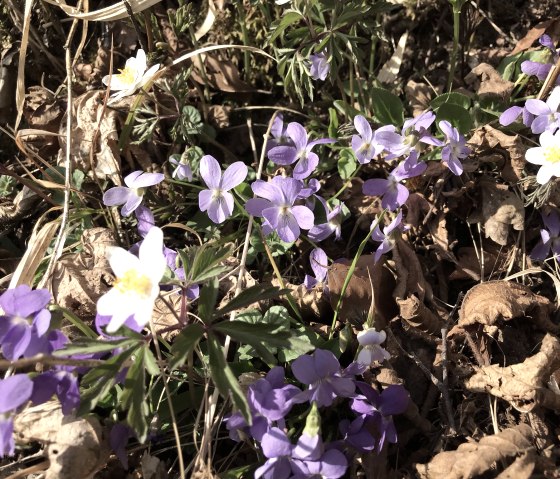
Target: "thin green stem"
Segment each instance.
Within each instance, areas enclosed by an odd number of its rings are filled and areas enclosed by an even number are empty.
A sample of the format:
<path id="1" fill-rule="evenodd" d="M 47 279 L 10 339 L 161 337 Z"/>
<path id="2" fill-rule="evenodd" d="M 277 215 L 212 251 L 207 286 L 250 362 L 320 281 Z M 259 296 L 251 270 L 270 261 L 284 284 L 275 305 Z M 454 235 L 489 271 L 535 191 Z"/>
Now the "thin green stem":
<path id="1" fill-rule="evenodd" d="M 460 23 L 460 17 L 462 2 L 451 2 L 453 7 L 453 33 L 454 31 L 453 40 L 453 49 L 451 54 L 449 75 L 447 85 L 447 91 L 451 91 L 453 85 L 453 81 L 455 74 L 459 49 Z"/>

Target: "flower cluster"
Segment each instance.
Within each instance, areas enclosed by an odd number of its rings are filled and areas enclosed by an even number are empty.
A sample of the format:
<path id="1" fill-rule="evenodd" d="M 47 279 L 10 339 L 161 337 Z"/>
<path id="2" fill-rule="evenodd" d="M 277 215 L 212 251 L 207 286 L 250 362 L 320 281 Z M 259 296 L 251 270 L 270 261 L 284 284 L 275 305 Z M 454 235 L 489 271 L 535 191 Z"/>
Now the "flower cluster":
<path id="1" fill-rule="evenodd" d="M 51 299 L 50 293 L 46 290 L 32 290 L 28 285 L 21 285 L 13 289 L 8 290 L 0 296 L 0 306 L 4 313 L 0 317 L 0 345 L 3 356 L 12 361 L 39 355 L 48 355 L 64 346 L 68 340 L 60 330 L 51 329 L 51 314 L 46 308 Z M 13 437 L 13 415 L 30 401 L 35 405 L 44 403 L 56 395 L 61 403 L 63 413 L 68 414 L 79 405 L 80 398 L 77 379 L 73 373 L 62 367 L 36 375 L 15 374 L 0 381 L 0 452 L 0 456 L 14 454 L 15 445 Z"/>
<path id="2" fill-rule="evenodd" d="M 249 437 L 259 442 L 267 461 L 255 471 L 255 478 L 303 478 L 320 477 L 336 479 L 344 475 L 348 465 L 348 458 L 353 453 L 375 450 L 379 453 L 386 442 L 395 443 L 397 438 L 392 416 L 404 412 L 409 400 L 406 390 L 400 386 L 391 386 L 380 393 L 364 382 L 357 380 L 355 376 L 362 373 L 368 365 L 353 363 L 344 370 L 332 352 L 318 349 L 312 354 L 301 356 L 291 364 L 293 376 L 308 389 L 302 390 L 285 382 L 285 373 L 282 367 L 274 367 L 267 375 L 249 386 L 247 396 L 253 423 L 249 426 L 239 411 L 226 419 L 231 438 L 237 441 Z M 330 443 L 324 443 L 321 436 L 321 415 L 318 408 L 328 408 L 345 399 L 350 401 L 348 411 L 353 417 L 340 421 L 340 431 L 341 439 Z M 287 433 L 288 415 L 292 408 L 301 403 L 308 403 L 312 406 L 304 429 L 294 445 Z M 338 408 L 338 414 L 344 409 Z"/>

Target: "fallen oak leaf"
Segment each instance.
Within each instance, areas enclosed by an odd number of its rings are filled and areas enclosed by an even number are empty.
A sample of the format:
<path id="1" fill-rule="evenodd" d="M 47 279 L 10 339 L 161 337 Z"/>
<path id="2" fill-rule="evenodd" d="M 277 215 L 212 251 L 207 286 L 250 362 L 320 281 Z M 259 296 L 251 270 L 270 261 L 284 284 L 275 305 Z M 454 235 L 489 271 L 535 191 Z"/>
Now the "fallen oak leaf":
<path id="1" fill-rule="evenodd" d="M 417 464 L 416 468 L 420 478 L 425 479 L 471 479 L 494 469 L 495 465 L 512 457 L 533 451 L 531 428 L 525 424 L 521 424 L 515 427 L 507 429 L 497 434 L 483 437 L 478 443 L 463 443 L 454 451 L 439 452 L 428 464 Z"/>

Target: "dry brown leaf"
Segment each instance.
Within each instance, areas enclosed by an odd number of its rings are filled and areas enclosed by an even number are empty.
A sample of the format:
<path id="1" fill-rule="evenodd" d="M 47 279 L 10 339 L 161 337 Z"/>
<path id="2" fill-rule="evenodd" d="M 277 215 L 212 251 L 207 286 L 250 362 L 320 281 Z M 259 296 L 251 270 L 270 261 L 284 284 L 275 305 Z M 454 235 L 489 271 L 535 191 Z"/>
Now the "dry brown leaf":
<path id="1" fill-rule="evenodd" d="M 485 125 L 475 130 L 469 142 L 469 143 L 475 150 L 476 157 L 487 158 L 497 158 L 496 153 L 502 151 L 505 162 L 502 171 L 502 176 L 505 181 L 516 182 L 522 178 L 522 173 L 526 162 L 525 157 L 526 147 L 519 135 L 508 135 L 488 125 Z"/>
<path id="2" fill-rule="evenodd" d="M 96 10 L 85 13 L 81 13 L 80 10 L 73 6 L 67 5 L 66 0 L 45 0 L 46 2 L 59 7 L 69 16 L 89 21 L 103 21 L 107 22 L 122 19 L 128 17 L 127 9 L 124 2 L 116 2 L 112 5 Z M 160 0 L 127 0 L 133 13 L 138 13 L 162 1 Z"/>
<path id="3" fill-rule="evenodd" d="M 482 273 L 481 266 L 483 260 L 484 272 L 484 280 L 493 275 L 499 275 L 507 267 L 508 261 L 508 255 L 500 250 L 501 248 L 496 251 L 488 251 L 486 247 L 479 258 L 476 247 L 463 247 L 458 249 L 457 256 L 456 270 L 450 274 L 450 279 L 454 280 L 463 279 L 473 279 L 476 281 L 480 281 Z"/>
<path id="4" fill-rule="evenodd" d="M 411 104 L 413 116 L 417 116 L 429 108 L 430 101 L 434 95 L 434 93 L 431 87 L 425 83 L 418 83 L 413 80 L 409 80 L 405 87 L 405 93 L 408 103 Z"/>
<path id="5" fill-rule="evenodd" d="M 372 302 L 372 292 L 375 299 L 376 321 L 380 321 L 374 326 L 379 330 L 384 328 L 387 322 L 396 315 L 396 306 L 391 296 L 395 283 L 393 276 L 384 266 L 384 258 L 375 263 L 372 255 L 363 255 L 358 259 L 355 270 L 351 277 L 342 300 L 339 316 L 340 320 L 361 324 L 366 318 Z M 333 310 L 337 307 L 345 280 L 352 260 L 343 259 L 332 264 L 328 271 L 328 281 L 330 300 Z"/>
<path id="6" fill-rule="evenodd" d="M 106 292 L 114 277 L 107 259 L 107 249 L 117 244 L 113 232 L 108 229 L 99 227 L 86 230 L 83 234 L 81 240 L 84 249 L 79 253 L 62 256 L 56 264 L 50 283 L 49 288 L 52 292 L 54 300 L 57 304 L 72 311 L 83 319 L 92 319 L 96 313 L 96 305 L 98 298 Z"/>
<path id="7" fill-rule="evenodd" d="M 530 479 L 535 468 L 536 452 L 535 450 L 530 450 L 516 458 L 514 462 L 495 478 L 497 479 Z"/>
<path id="8" fill-rule="evenodd" d="M 543 339 L 540 350 L 537 354 L 527 358 L 524 362 L 505 367 L 497 365 L 491 365 L 480 367 L 475 367 L 475 374 L 464 381 L 464 387 L 470 392 L 488 393 L 510 402 L 519 411 L 528 412 L 537 407 L 543 407 L 560 412 L 560 396 L 547 387 L 548 380 L 554 372 L 560 368 L 560 342 L 556 337 L 547 333 Z"/>
<path id="9" fill-rule="evenodd" d="M 297 285 L 289 283 L 284 283 L 284 287 L 291 290 L 291 296 L 296 303 L 304 320 L 309 321 L 316 321 L 320 318 L 325 318 L 332 315 L 332 310 L 327 295 L 324 294 L 323 284 L 319 283 L 312 290 L 308 290 L 303 284 Z M 282 300 L 287 309 L 290 307 L 287 297 L 283 295 Z M 271 284 L 280 287 L 279 282 L 273 280 Z"/>
<path id="10" fill-rule="evenodd" d="M 493 180 L 483 179 L 480 182 L 482 201 L 482 210 L 475 213 L 468 218 L 469 223 L 475 223 L 480 222 L 484 224 L 485 236 L 490 239 L 503 246 L 507 245 L 510 226 L 515 230 L 520 231 L 524 229 L 525 209 L 522 201 L 519 197 L 509 190 L 507 185 L 496 184 Z"/>
<path id="11" fill-rule="evenodd" d="M 190 76 L 199 83 L 203 85 L 209 84 L 213 87 L 222 91 L 235 93 L 248 92 L 252 92 L 256 90 L 241 79 L 238 69 L 230 60 L 218 59 L 209 55 L 201 55 L 204 59 L 204 76 L 198 70 L 199 66 L 199 62 L 195 62 L 195 68 Z"/>
<path id="12" fill-rule="evenodd" d="M 394 52 L 390 59 L 382 66 L 377 76 L 378 80 L 383 83 L 393 83 L 397 78 L 402 62 L 409 31 L 405 31 L 401 36 Z"/>
<path id="13" fill-rule="evenodd" d="M 51 462 L 45 475 L 45 479 L 91 479 L 95 473 L 105 465 L 109 455 L 109 448 L 102 427 L 97 419 L 91 415 L 86 418 L 77 418 L 71 415 L 63 416 L 59 403 L 49 402 L 39 406 L 31 407 L 16 415 L 14 423 L 14 430 L 15 436 L 20 443 L 41 442 L 45 447 L 45 454 Z"/>
<path id="14" fill-rule="evenodd" d="M 417 256 L 408 243 L 399 238 L 393 251 L 393 256 L 397 278 L 397 284 L 393 292 L 393 298 L 405 298 L 411 295 L 416 295 L 422 302 L 426 301 L 431 302 L 433 295 L 431 287 L 424 278 L 423 269 Z"/>
<path id="15" fill-rule="evenodd" d="M 510 54 L 512 56 L 531 47 L 535 41 L 536 41 L 546 32 L 553 38 L 554 44 L 558 40 L 560 32 L 560 18 L 556 18 L 539 23 L 526 33 L 524 38 L 518 41 L 514 49 Z"/>
<path id="16" fill-rule="evenodd" d="M 480 82 L 480 84 L 476 87 L 478 96 L 482 98 L 490 96 L 497 96 L 505 98 L 510 96 L 514 87 L 514 83 L 503 79 L 499 73 L 490 64 L 482 63 L 473 68 L 472 71 L 465 77 L 465 81 L 469 84 L 474 84 Z"/>
<path id="17" fill-rule="evenodd" d="M 545 297 L 535 294 L 525 285 L 509 281 L 491 281 L 476 285 L 467 292 L 459 313 L 458 327 L 463 327 L 477 323 L 487 326 L 495 326 L 501 320 L 507 321 L 514 318 L 525 317 L 546 331 L 560 333 L 560 327 L 551 322 L 549 317 L 553 309 L 551 302 Z"/>
<path id="18" fill-rule="evenodd" d="M 441 330 L 444 325 L 444 322 L 421 302 L 417 297 L 413 295 L 406 299 L 396 299 L 398 305 L 400 309 L 400 316 L 410 326 L 422 332 L 439 337 L 441 336 Z"/>
<path id="19" fill-rule="evenodd" d="M 72 105 L 75 116 L 72 131 L 71 158 L 74 167 L 86 172 L 91 177 L 95 176 L 103 180 L 109 178 L 117 185 L 121 184 L 119 172 L 120 158 L 118 147 L 118 140 L 117 123 L 118 115 L 116 110 L 103 109 L 104 91 L 89 91 L 77 98 Z M 61 148 L 58 161 L 63 163 L 66 138 L 66 124 L 61 125 L 60 138 Z M 93 165 L 91 164 L 90 151 L 93 147 Z"/>
<path id="20" fill-rule="evenodd" d="M 515 427 L 507 429 L 495 435 L 485 436 L 477 443 L 466 442 L 460 445 L 457 450 L 438 453 L 428 464 L 417 464 L 416 468 L 420 478 L 425 479 L 468 479 L 476 477 L 488 471 L 493 470 L 497 463 L 508 460 L 510 458 L 533 451 L 531 428 L 525 424 L 521 424 Z"/>

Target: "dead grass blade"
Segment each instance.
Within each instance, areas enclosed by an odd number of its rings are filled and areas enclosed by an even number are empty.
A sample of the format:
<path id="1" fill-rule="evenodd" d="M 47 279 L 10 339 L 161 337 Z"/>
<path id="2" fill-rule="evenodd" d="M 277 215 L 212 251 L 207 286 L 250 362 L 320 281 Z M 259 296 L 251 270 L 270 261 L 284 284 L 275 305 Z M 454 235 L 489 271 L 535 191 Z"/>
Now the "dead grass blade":
<path id="1" fill-rule="evenodd" d="M 80 13 L 78 9 L 69 5 L 67 5 L 65 0 L 44 0 L 48 3 L 59 7 L 69 16 L 78 19 L 90 21 L 113 21 L 129 17 L 128 14 L 124 2 L 119 2 L 107 7 L 87 13 Z M 133 13 L 139 13 L 159 3 L 162 0 L 128 0 L 128 1 Z"/>
<path id="2" fill-rule="evenodd" d="M 25 98 L 25 83 L 24 79 L 25 75 L 26 55 L 29 41 L 29 34 L 31 19 L 31 13 L 33 4 L 33 0 L 25 0 L 24 17 L 23 21 L 22 36 L 19 57 L 16 90 L 16 101 L 17 115 L 13 130 L 17 130 L 23 114 L 23 109 Z"/>

